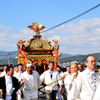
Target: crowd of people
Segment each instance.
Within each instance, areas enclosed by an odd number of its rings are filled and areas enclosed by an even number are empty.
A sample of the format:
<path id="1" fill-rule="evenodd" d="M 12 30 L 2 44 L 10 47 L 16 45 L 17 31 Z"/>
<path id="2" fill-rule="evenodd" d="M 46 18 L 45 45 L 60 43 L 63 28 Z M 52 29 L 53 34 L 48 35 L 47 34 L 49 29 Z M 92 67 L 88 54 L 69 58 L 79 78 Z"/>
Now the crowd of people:
<path id="1" fill-rule="evenodd" d="M 33 70 L 34 65 L 31 62 L 26 65 L 26 71 L 21 70 L 23 69 L 23 68 L 22 64 L 19 64 L 12 67 L 10 66 L 5 66 L 3 71 L 4 72 L 0 73 L 0 100 L 38 100 L 38 91 L 40 87 L 44 88 L 45 90 L 45 92 L 46 100 L 100 100 L 99 91 L 100 93 L 100 76 L 99 72 L 95 72 L 96 62 L 95 58 L 92 56 L 87 56 L 85 62 L 85 68 L 83 63 L 76 64 L 72 64 L 69 66 L 67 66 L 66 71 L 62 71 L 62 67 L 58 65 L 56 70 L 54 70 L 54 62 L 52 62 L 52 61 L 48 63 L 48 70 L 44 71 L 40 76 L 39 73 L 37 71 Z"/>

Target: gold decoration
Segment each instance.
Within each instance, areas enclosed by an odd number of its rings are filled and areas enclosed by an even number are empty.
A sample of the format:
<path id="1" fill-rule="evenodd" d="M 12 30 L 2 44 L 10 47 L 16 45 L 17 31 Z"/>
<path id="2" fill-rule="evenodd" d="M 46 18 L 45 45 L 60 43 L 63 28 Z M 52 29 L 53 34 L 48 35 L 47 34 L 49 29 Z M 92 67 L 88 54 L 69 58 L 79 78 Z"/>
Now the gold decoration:
<path id="1" fill-rule="evenodd" d="M 18 56 L 16 56 L 15 59 L 18 60 Z"/>
<path id="2" fill-rule="evenodd" d="M 61 53 L 59 53 L 58 56 L 59 58 L 61 55 Z"/>
<path id="3" fill-rule="evenodd" d="M 56 44 L 54 44 L 54 48 L 56 48 L 58 50 L 59 49 L 59 45 L 57 44 L 58 42 L 58 40 L 53 40 L 55 39 L 51 40 Z"/>
<path id="4" fill-rule="evenodd" d="M 38 35 L 34 35 L 34 37 L 32 39 L 28 40 L 28 41 L 25 46 L 25 50 L 28 54 L 32 55 L 30 54 L 37 55 L 35 54 L 39 55 L 37 54 L 41 55 L 50 54 L 54 49 L 55 48 L 51 47 L 49 43 L 46 39 L 42 38 L 41 37 L 40 35 L 36 36 Z"/>
<path id="5" fill-rule="evenodd" d="M 41 24 L 37 22 L 33 22 L 35 23 L 32 23 L 32 25 L 29 25 L 28 28 L 31 28 L 29 29 L 34 30 L 35 33 L 36 31 L 36 35 L 32 36 L 34 37 L 27 41 L 28 42 L 24 45 L 21 45 L 26 42 L 26 39 L 20 40 L 19 41 L 17 45 L 19 50 L 20 50 L 24 50 L 26 55 L 27 55 L 28 60 L 29 60 L 33 63 L 35 63 L 35 60 L 38 60 L 38 64 L 37 62 L 34 66 L 36 69 L 37 64 L 39 67 L 39 65 L 44 64 L 43 60 L 45 60 L 45 65 L 46 64 L 50 61 L 54 61 L 56 64 L 56 62 L 59 63 L 58 59 L 55 59 L 55 54 L 57 53 L 53 54 L 53 52 L 59 49 L 58 41 L 54 39 L 52 41 L 55 43 L 53 47 L 50 43 L 51 42 L 49 42 L 45 39 L 41 38 L 40 31 L 41 29 L 42 31 L 45 27 Z M 19 63 L 23 64 L 24 70 L 26 66 L 27 61 L 26 63 L 25 61 L 25 58 L 21 55 L 23 54 L 19 52 L 21 51 L 18 52 L 18 57 L 15 58 L 18 59 L 18 63 Z M 61 56 L 60 52 L 58 55 L 59 56 Z M 44 70 L 45 68 L 47 66 L 44 66 Z"/>
<path id="6" fill-rule="evenodd" d="M 36 42 L 35 45 L 36 47 L 41 48 L 43 47 L 43 44 L 40 42 Z"/>
<path id="7" fill-rule="evenodd" d="M 54 59 L 54 62 L 58 62 L 58 60 L 56 59 Z"/>
<path id="8" fill-rule="evenodd" d="M 52 41 L 55 43 L 58 43 L 58 41 L 53 39 Z"/>
<path id="9" fill-rule="evenodd" d="M 77 77 L 78 74 L 75 74 L 73 77 L 73 79 Z"/>
<path id="10" fill-rule="evenodd" d="M 28 60 L 28 64 L 30 64 L 30 62 L 32 61 Z"/>
<path id="11" fill-rule="evenodd" d="M 61 55 L 61 53 L 59 53 L 58 56 L 59 58 Z M 52 55 L 55 56 L 55 53 Z"/>
<path id="12" fill-rule="evenodd" d="M 37 63 L 42 63 L 42 59 L 46 59 L 46 63 L 50 62 L 48 61 L 53 61 L 55 59 L 51 57 L 53 56 L 49 55 L 27 55 L 28 59 L 32 61 L 32 63 L 34 63 L 34 59 L 38 59 L 39 62 Z"/>
<path id="13" fill-rule="evenodd" d="M 20 57 L 23 58 L 23 56 L 24 55 L 20 54 Z"/>
<path id="14" fill-rule="evenodd" d="M 55 53 L 53 55 L 55 58 Z"/>
<path id="15" fill-rule="evenodd" d="M 43 25 L 37 22 L 33 22 L 35 23 L 31 23 L 33 24 L 27 27 L 30 28 L 32 31 L 33 29 L 35 33 L 36 31 L 36 35 L 39 35 L 41 33 L 39 31 L 44 29 L 46 27 L 42 26 Z"/>
<path id="16" fill-rule="evenodd" d="M 31 24 L 33 25 L 28 26 L 31 30 L 35 30 L 36 28 L 37 26 L 39 30 L 42 30 L 46 27 L 41 25 L 43 24 L 37 23 L 39 22 L 35 22 L 33 23 Z"/>
<path id="17" fill-rule="evenodd" d="M 26 39 L 22 39 L 24 40 L 19 40 L 18 42 L 19 44 L 24 43 L 28 40 Z"/>

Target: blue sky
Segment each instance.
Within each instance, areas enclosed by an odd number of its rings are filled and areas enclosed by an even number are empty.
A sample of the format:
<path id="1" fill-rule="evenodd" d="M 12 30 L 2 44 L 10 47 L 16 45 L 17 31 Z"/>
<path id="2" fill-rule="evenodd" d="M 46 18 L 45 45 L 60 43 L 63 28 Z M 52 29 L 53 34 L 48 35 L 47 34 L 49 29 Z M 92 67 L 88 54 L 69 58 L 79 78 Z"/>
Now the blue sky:
<path id="1" fill-rule="evenodd" d="M 5 0 L 1 0 L 0 3 L 0 47 L 0 51 L 4 50 L 5 51 L 12 51 L 17 50 L 16 43 L 21 39 L 27 38 L 27 40 L 31 38 L 35 34 L 26 27 L 31 24 L 33 22 L 37 21 L 40 23 L 41 23 L 48 29 L 69 19 L 89 9 L 98 4 L 100 4 L 100 0 Z M 43 33 L 40 34 L 44 35 L 41 37 L 45 38 L 50 41 L 53 39 L 58 39 L 59 41 L 60 49 L 59 51 L 64 53 L 75 54 L 87 54 L 91 53 L 100 52 L 100 6 L 92 11 L 76 19 L 57 28 L 47 32 Z"/>

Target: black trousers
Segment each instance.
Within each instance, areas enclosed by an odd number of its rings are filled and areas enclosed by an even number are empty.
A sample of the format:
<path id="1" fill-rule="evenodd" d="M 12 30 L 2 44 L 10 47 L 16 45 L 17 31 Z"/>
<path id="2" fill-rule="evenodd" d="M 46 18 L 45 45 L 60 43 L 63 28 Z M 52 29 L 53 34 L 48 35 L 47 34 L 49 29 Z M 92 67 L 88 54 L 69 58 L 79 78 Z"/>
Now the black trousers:
<path id="1" fill-rule="evenodd" d="M 46 100 L 56 100 L 56 96 L 57 90 L 51 90 L 53 91 L 49 90 L 46 90 Z"/>

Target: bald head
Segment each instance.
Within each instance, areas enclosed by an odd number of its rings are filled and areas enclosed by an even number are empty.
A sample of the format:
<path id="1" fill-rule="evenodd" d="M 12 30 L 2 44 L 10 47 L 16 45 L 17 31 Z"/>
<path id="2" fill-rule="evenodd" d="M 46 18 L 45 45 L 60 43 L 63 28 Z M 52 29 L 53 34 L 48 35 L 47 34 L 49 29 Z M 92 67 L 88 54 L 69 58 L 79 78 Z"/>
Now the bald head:
<path id="1" fill-rule="evenodd" d="M 86 63 L 85 63 L 87 67 L 90 71 L 93 71 L 94 70 L 96 66 L 96 62 L 94 57 L 92 56 L 88 56 L 86 59 Z"/>
<path id="2" fill-rule="evenodd" d="M 71 68 L 71 73 L 77 73 L 78 72 L 78 68 L 77 64 L 72 64 L 70 68 Z"/>

